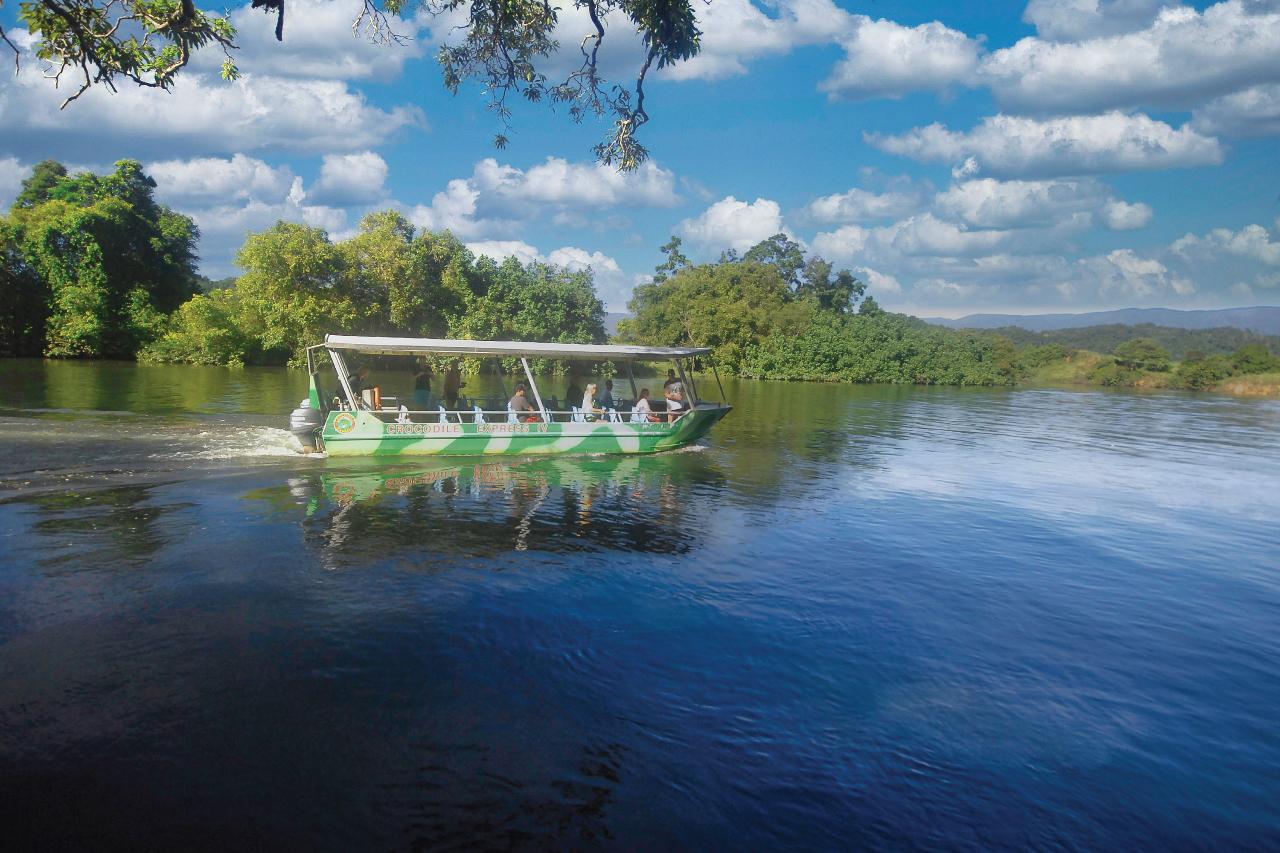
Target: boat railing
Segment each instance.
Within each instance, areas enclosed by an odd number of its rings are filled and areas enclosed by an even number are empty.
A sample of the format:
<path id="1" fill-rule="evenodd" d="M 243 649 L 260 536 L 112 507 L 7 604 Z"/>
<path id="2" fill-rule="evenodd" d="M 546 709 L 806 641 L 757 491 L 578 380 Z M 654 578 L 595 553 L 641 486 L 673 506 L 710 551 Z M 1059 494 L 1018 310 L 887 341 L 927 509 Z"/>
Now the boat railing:
<path id="1" fill-rule="evenodd" d="M 547 409 L 545 413 L 548 420 L 543 421 L 543 412 L 535 409 L 523 414 L 516 413 L 509 409 L 479 409 L 474 407 L 462 409 L 410 409 L 406 407 L 384 407 L 377 409 L 361 407 L 360 411 L 366 411 L 388 422 L 395 422 L 403 417 L 413 423 L 433 423 L 442 416 L 452 423 L 474 423 L 478 413 L 486 423 L 501 423 L 511 421 L 514 414 L 517 422 L 532 423 L 545 422 L 563 423 L 578 422 L 579 417 L 585 422 L 599 423 L 604 422 L 630 423 L 633 415 L 633 407 L 605 409 L 603 413 L 591 413 L 576 409 L 571 410 Z M 657 410 L 650 412 L 656 420 L 645 421 L 656 423 L 674 423 L 687 415 L 690 410 L 686 408 L 669 421 L 665 411 Z M 339 410 L 350 411 L 348 407 L 338 407 Z"/>

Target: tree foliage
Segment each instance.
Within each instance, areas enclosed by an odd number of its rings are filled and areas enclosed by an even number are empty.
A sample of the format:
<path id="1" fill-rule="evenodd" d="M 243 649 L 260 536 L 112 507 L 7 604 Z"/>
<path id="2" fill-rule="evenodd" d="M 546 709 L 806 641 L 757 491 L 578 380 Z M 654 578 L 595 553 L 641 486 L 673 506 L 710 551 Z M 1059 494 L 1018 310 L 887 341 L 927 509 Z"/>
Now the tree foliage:
<path id="1" fill-rule="evenodd" d="M 510 257 L 500 265 L 486 258 L 477 259 L 450 233 L 417 232 L 398 212 L 388 211 L 366 215 L 355 237 L 335 244 L 320 229 L 284 222 L 248 238 L 237 259 L 244 272 L 233 287 L 195 296 L 171 318 L 166 333 L 140 354 L 145 360 L 224 364 L 304 360 L 306 347 L 321 341 L 326 333 L 376 334 L 484 339 L 512 339 L 587 343 L 604 340 L 604 307 L 595 294 L 590 271 L 571 272 L 560 267 L 536 263 L 524 265 Z"/>
<path id="2" fill-rule="evenodd" d="M 816 307 L 811 302 L 796 299 L 777 268 L 751 261 L 691 266 L 665 281 L 637 286 L 629 306 L 633 316 L 619 324 L 619 334 L 625 339 L 658 346 L 696 345 L 713 347 L 717 361 L 733 372 L 740 367 L 749 349 L 780 327 L 797 334 L 808 324 Z"/>
<path id="3" fill-rule="evenodd" d="M 29 209 L 49 200 L 53 190 L 67 175 L 67 168 L 58 161 L 47 159 L 35 165 L 31 175 L 22 182 L 21 189 L 13 204 L 13 208 Z"/>
<path id="4" fill-rule="evenodd" d="M 60 84 L 68 73 L 74 78 L 75 91 L 63 102 L 64 107 L 97 83 L 114 90 L 121 80 L 145 87 L 168 90 L 198 48 L 216 43 L 227 53 L 223 68 L 225 76 L 235 76 L 235 67 L 228 51 L 234 47 L 235 31 L 228 18 L 207 13 L 195 7 L 194 0 L 31 0 L 20 4 L 20 18 L 37 37 L 35 55 L 53 67 L 47 74 Z"/>
<path id="5" fill-rule="evenodd" d="M 1017 377 L 1012 342 L 980 335 L 930 327 L 908 316 L 881 312 L 846 316 L 824 310 L 799 336 L 777 331 L 751 350 L 742 370 L 743 375 L 764 378 L 906 384 L 987 385 L 1010 384 Z"/>
<path id="6" fill-rule="evenodd" d="M 494 140 L 498 149 L 507 145 L 514 101 L 563 105 L 574 122 L 590 116 L 607 120 L 611 127 L 594 151 L 598 161 L 626 171 L 636 169 L 649 155 L 636 134 L 649 121 L 645 85 L 650 72 L 687 60 L 699 52 L 701 37 L 693 0 L 574 0 L 574 6 L 586 12 L 591 28 L 578 42 L 579 33 L 569 34 L 577 42 L 563 48 L 557 39 L 562 9 L 543 0 L 379 0 L 353 0 L 353 32 L 378 42 L 400 43 L 408 40 L 395 31 L 388 16 L 421 9 L 433 16 L 465 17 L 465 22 L 437 52 L 445 87 L 454 94 L 466 83 L 478 83 L 501 127 Z M 20 18 L 36 37 L 35 54 L 51 66 L 50 76 L 59 81 L 74 76 L 76 89 L 64 102 L 64 107 L 96 84 L 115 89 L 118 82 L 168 90 L 199 48 L 215 46 L 223 52 L 222 75 L 232 80 L 241 73 L 231 57 L 238 36 L 228 17 L 198 9 L 194 0 L 28 0 L 20 5 Z M 599 56 L 609 29 L 638 34 L 641 50 L 634 78 L 624 84 L 603 78 Z M 283 40 L 286 0 L 254 0 L 252 6 L 277 15 L 276 38 Z M 566 73 L 554 55 L 577 50 Z M 18 50 L 0 29 L 0 36 L 18 56 Z"/>
<path id="7" fill-rule="evenodd" d="M 633 315 L 618 327 L 623 338 L 651 345 L 697 344 L 713 347 L 715 360 L 732 374 L 761 378 L 867 382 L 994 385 L 1011 383 L 1018 372 L 1016 347 L 1006 338 L 931 327 L 913 318 L 886 313 L 865 292 L 865 286 L 846 270 L 837 271 L 821 257 L 805 257 L 800 246 L 784 234 L 777 234 L 748 249 L 743 255 L 725 253 L 717 263 L 676 268 L 670 278 L 637 287 L 629 307 Z"/>
<path id="8" fill-rule="evenodd" d="M 681 251 L 682 240 L 678 236 L 672 235 L 668 243 L 662 246 L 660 250 L 667 258 L 656 267 L 653 279 L 654 283 L 660 283 L 684 268 L 690 265 L 690 261 Z"/>
<path id="9" fill-rule="evenodd" d="M 61 165 L 48 160 L 36 167 L 7 218 L 0 223 L 4 270 L 0 274 L 5 286 L 0 333 L 4 349 L 11 354 L 83 357 L 129 357 L 160 333 L 165 317 L 197 291 L 195 273 L 197 229 L 191 220 L 153 201 L 154 184 L 136 161 L 124 160 L 109 174 L 100 176 L 87 172 L 69 176 Z"/>
<path id="10" fill-rule="evenodd" d="M 1189 357 L 1180 364 L 1174 375 L 1175 382 L 1178 386 L 1192 390 L 1207 389 L 1233 374 L 1233 365 L 1226 356 L 1196 354 L 1197 357 Z"/>
<path id="11" fill-rule="evenodd" d="M 1266 345 L 1259 343 L 1252 343 L 1240 347 L 1231 356 L 1231 367 L 1235 373 L 1244 374 L 1262 373 L 1280 369 L 1280 359 L 1273 355 Z"/>
<path id="12" fill-rule="evenodd" d="M 1116 363 L 1124 368 L 1152 370 L 1154 371 L 1167 370 L 1171 367 L 1169 353 L 1155 341 L 1148 338 L 1135 338 L 1118 345 L 1113 354 Z"/>

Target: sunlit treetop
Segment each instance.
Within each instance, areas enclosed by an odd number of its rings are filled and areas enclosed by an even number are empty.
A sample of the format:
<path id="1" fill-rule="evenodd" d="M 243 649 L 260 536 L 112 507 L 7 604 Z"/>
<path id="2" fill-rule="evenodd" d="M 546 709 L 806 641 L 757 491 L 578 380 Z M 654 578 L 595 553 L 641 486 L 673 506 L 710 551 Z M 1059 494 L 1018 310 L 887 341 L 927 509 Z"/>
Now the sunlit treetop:
<path id="1" fill-rule="evenodd" d="M 563 47 L 553 38 L 562 8 L 546 0 L 353 0 L 353 32 L 377 42 L 398 43 L 407 39 L 394 31 L 389 17 L 421 8 L 434 16 L 466 14 L 460 38 L 442 46 L 438 53 L 445 87 L 454 94 L 467 82 L 479 83 L 502 127 L 493 140 L 497 148 L 506 147 L 513 97 L 534 103 L 565 105 L 574 122 L 589 116 L 609 119 L 611 127 L 594 151 L 598 161 L 625 171 L 635 170 L 649 155 L 636 134 L 647 121 L 645 82 L 650 72 L 692 58 L 699 50 L 701 34 L 691 0 L 572 0 L 575 7 L 585 11 L 594 29 L 578 44 L 563 49 L 580 52 L 580 60 L 565 77 L 544 74 L 548 59 Z M 240 72 L 232 57 L 237 33 L 228 18 L 198 9 L 194 0 L 29 0 L 20 4 L 20 18 L 36 37 L 35 55 L 49 64 L 47 75 L 60 83 L 71 79 L 76 87 L 63 103 L 64 108 L 95 84 L 114 90 L 120 81 L 167 91 L 198 49 L 214 45 L 223 51 L 222 77 L 235 80 Z M 599 57 L 610 19 L 624 18 L 639 36 L 645 50 L 634 79 L 623 85 L 601 77 Z M 276 38 L 286 39 L 285 0 L 253 0 L 252 5 L 277 16 Z M 19 51 L 0 27 L 0 35 L 18 58 Z"/>

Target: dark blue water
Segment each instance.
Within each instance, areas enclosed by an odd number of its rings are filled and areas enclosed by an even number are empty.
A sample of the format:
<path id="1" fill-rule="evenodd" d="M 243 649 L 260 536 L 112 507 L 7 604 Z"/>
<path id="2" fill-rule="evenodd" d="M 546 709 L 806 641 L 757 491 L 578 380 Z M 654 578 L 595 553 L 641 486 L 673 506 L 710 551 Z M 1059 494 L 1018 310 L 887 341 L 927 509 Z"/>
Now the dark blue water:
<path id="1" fill-rule="evenodd" d="M 428 848 L 807 849 L 893 848 L 1260 849 L 1280 847 L 1280 404 L 1209 396 L 874 388 L 746 383 L 728 388 L 737 408 L 701 448 L 657 457 L 367 464 L 297 459 L 273 426 L 298 389 L 287 372 L 5 364 L 0 427 L 0 823 L 19 847 L 410 849 Z M 174 385 L 203 387 L 204 402 L 174 398 Z M 109 384 L 89 406 L 80 391 Z"/>

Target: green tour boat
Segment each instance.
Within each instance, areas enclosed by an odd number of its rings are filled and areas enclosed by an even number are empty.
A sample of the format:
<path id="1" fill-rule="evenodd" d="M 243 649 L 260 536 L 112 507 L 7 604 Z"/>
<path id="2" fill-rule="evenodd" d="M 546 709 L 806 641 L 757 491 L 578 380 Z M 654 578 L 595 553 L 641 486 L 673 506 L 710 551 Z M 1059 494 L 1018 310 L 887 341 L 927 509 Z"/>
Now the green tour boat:
<path id="1" fill-rule="evenodd" d="M 290 416 L 290 430 L 308 452 L 323 452 L 329 456 L 436 455 L 456 456 L 621 453 L 652 453 L 682 447 L 703 437 L 732 407 L 700 398 L 692 366 L 699 361 L 707 365 L 710 349 L 697 347 L 658 347 L 328 335 L 323 343 L 307 349 L 310 394 Z M 424 359 L 492 359 L 509 367 L 518 363 L 520 369 L 511 379 L 525 390 L 507 397 L 505 380 L 502 395 L 471 399 L 460 393 L 456 360 L 444 374 L 443 393 L 438 395 L 415 388 L 411 396 L 394 396 L 366 380 L 366 370 L 353 367 L 357 359 L 383 360 L 395 356 L 405 357 L 411 367 Z M 630 398 L 609 400 L 592 394 L 588 385 L 583 399 L 562 401 L 542 396 L 529 363 L 530 358 L 615 365 L 621 372 L 615 379 L 630 384 Z M 634 370 L 637 364 L 672 363 L 656 398 L 641 401 Z M 337 380 L 331 395 L 323 391 L 321 350 L 327 355 Z M 712 373 L 723 400 L 723 389 L 712 366 Z"/>

